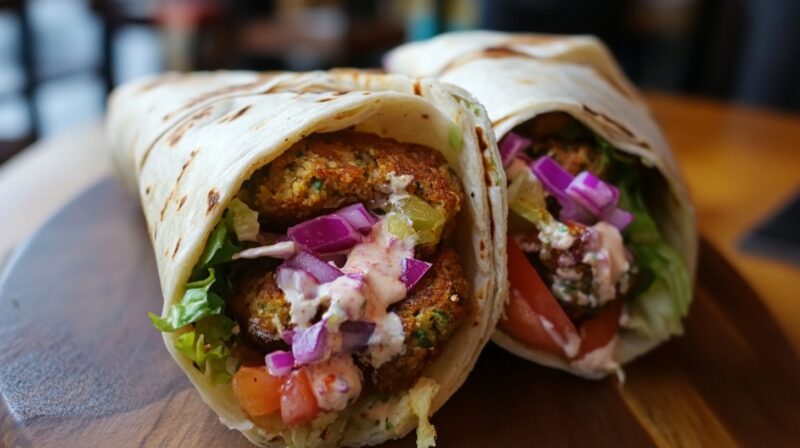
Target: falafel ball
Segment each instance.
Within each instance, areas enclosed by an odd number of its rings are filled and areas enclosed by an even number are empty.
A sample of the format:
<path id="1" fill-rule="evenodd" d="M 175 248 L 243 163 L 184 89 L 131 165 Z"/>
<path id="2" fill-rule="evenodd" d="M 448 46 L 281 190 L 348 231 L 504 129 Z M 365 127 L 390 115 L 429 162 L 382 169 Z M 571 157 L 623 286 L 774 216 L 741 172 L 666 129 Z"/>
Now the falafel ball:
<path id="1" fill-rule="evenodd" d="M 375 388 L 383 393 L 407 389 L 413 386 L 426 366 L 435 358 L 443 344 L 448 340 L 467 314 L 467 302 L 468 286 L 456 252 L 449 248 L 442 248 L 433 259 L 431 268 L 405 299 L 391 306 L 388 311 L 396 313 L 402 321 L 405 336 L 403 352 L 371 372 L 370 377 Z"/>
<path id="2" fill-rule="evenodd" d="M 443 213 L 446 222 L 450 222 L 460 209 L 463 192 L 460 182 L 439 152 L 421 145 L 401 142 L 371 134 L 352 131 L 341 131 L 330 133 L 314 134 L 302 140 L 253 175 L 241 188 L 240 198 L 263 216 L 269 217 L 269 221 L 262 224 L 281 230 L 288 226 L 360 201 L 368 206 L 378 203 L 387 197 L 391 176 L 412 175 L 413 179 L 406 189 L 410 193 L 416 195 Z"/>

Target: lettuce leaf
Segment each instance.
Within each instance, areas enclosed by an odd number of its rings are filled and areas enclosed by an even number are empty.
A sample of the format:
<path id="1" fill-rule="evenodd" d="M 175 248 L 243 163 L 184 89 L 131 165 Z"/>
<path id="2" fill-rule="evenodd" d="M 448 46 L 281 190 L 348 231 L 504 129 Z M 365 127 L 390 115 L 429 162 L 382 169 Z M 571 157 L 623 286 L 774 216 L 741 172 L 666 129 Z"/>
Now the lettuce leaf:
<path id="1" fill-rule="evenodd" d="M 235 197 L 228 206 L 228 215 L 229 223 L 228 228 L 233 231 L 239 242 L 246 241 L 256 241 L 259 231 L 258 212 L 249 208 L 244 202 Z"/>
<path id="2" fill-rule="evenodd" d="M 625 326 L 653 338 L 659 339 L 671 334 L 678 335 L 683 333 L 682 320 L 687 314 L 691 298 L 691 288 L 689 275 L 684 262 L 676 250 L 663 244 L 636 246 L 633 249 L 641 266 L 645 266 L 653 275 L 653 280 L 647 288 L 631 303 L 630 318 Z"/>
<path id="3" fill-rule="evenodd" d="M 218 291 L 224 291 L 229 282 L 228 269 L 223 264 L 230 261 L 233 255 L 242 249 L 237 243 L 258 234 L 257 212 L 253 211 L 242 202 L 235 198 L 209 237 L 203 252 L 195 268 L 181 300 L 170 307 L 165 316 L 160 317 L 152 313 L 148 313 L 153 325 L 162 332 L 174 332 L 189 325 L 194 324 L 189 330 L 179 335 L 175 342 L 175 348 L 182 354 L 193 361 L 196 366 L 214 383 L 228 383 L 231 379 L 233 369 L 229 368 L 230 361 L 236 359 L 231 356 L 230 342 L 234 336 L 233 331 L 237 323 L 224 315 L 225 302 L 212 287 Z"/>
<path id="4" fill-rule="evenodd" d="M 233 242 L 232 220 L 227 217 L 231 215 L 227 213 L 212 232 L 206 244 L 206 246 L 198 264 L 195 268 L 195 275 L 203 271 L 203 270 L 231 260 L 233 255 L 242 249 Z"/>
<path id="5" fill-rule="evenodd" d="M 690 278 L 685 262 L 677 251 L 663 239 L 655 221 L 649 213 L 641 193 L 643 187 L 640 176 L 641 168 L 626 160 L 612 156 L 615 160 L 613 165 L 620 177 L 616 183 L 620 190 L 620 207 L 633 213 L 634 219 L 624 232 L 625 241 L 635 255 L 640 278 L 649 281 L 641 282 L 630 305 L 630 318 L 625 326 L 652 338 L 663 338 L 671 334 L 683 334 L 682 319 L 687 315 L 692 293 Z M 630 164 L 626 170 L 619 169 L 619 164 Z"/>
<path id="6" fill-rule="evenodd" d="M 236 323 L 226 316 L 221 314 L 204 317 L 198 321 L 193 330 L 180 335 L 175 342 L 176 349 L 185 356 L 193 361 L 201 371 L 215 383 L 228 383 L 231 379 L 231 374 L 227 367 L 231 352 L 228 346 L 228 341 L 233 337 L 232 330 Z"/>
<path id="7" fill-rule="evenodd" d="M 162 332 L 173 332 L 206 316 L 220 314 L 224 307 L 224 302 L 220 296 L 209 290 L 216 280 L 214 269 L 209 269 L 207 278 L 187 284 L 185 292 L 180 302 L 173 305 L 164 317 L 160 317 L 152 312 L 148 314 L 154 326 Z"/>

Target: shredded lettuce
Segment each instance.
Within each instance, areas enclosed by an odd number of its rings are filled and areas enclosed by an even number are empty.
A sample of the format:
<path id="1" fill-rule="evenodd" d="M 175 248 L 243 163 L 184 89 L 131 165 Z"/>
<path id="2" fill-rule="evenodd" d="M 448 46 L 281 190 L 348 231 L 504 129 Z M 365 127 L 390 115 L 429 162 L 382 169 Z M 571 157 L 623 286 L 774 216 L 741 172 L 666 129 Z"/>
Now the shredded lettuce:
<path id="1" fill-rule="evenodd" d="M 228 363 L 231 353 L 227 343 L 232 337 L 232 331 L 235 325 L 234 321 L 222 314 L 207 316 L 198 321 L 193 330 L 180 335 L 175 342 L 175 346 L 178 351 L 191 360 L 215 383 L 226 383 L 230 381 L 232 376 L 228 368 Z"/>
<path id="2" fill-rule="evenodd" d="M 433 379 L 421 377 L 409 392 L 409 398 L 411 411 L 418 419 L 416 434 L 417 438 L 417 448 L 428 448 L 436 445 L 436 431 L 434 427 L 430 422 L 431 406 L 433 400 L 440 388 L 439 384 Z"/>
<path id="3" fill-rule="evenodd" d="M 653 245 L 636 245 L 632 247 L 636 255 L 640 265 L 650 270 L 654 277 L 648 288 L 641 293 L 631 304 L 630 317 L 626 327 L 637 331 L 652 338 L 659 339 L 670 334 L 678 335 L 683 333 L 682 318 L 687 315 L 691 297 L 691 289 L 689 276 L 684 262 L 676 251 L 665 243 Z"/>
<path id="4" fill-rule="evenodd" d="M 224 301 L 210 289 L 216 280 L 214 269 L 209 269 L 207 278 L 187 284 L 186 290 L 180 302 L 172 305 L 164 317 L 160 317 L 152 312 L 148 314 L 154 326 L 162 332 L 173 332 L 206 316 L 220 314 L 224 307 Z"/>
<path id="5" fill-rule="evenodd" d="M 624 232 L 625 241 L 636 257 L 640 279 L 648 281 L 641 281 L 638 290 L 630 304 L 630 317 L 626 327 L 652 338 L 662 338 L 672 334 L 683 334 L 682 319 L 687 315 L 692 293 L 689 274 L 685 262 L 676 249 L 665 241 L 654 220 L 647 210 L 642 194 L 642 185 L 640 175 L 641 166 L 630 166 L 625 170 L 617 170 L 620 177 L 615 183 L 620 189 L 620 207 L 633 213 L 634 219 Z M 612 155 L 615 160 L 613 165 L 632 164 L 629 160 L 618 158 Z M 603 147 L 608 148 L 607 143 Z"/>
<path id="6" fill-rule="evenodd" d="M 452 149 L 457 152 L 461 151 L 463 144 L 463 140 L 462 131 L 460 127 L 452 122 L 448 130 L 448 141 L 451 148 Z"/>
<path id="7" fill-rule="evenodd" d="M 230 225 L 239 242 L 246 241 L 256 241 L 259 231 L 258 212 L 249 208 L 244 202 L 235 197 L 228 206 L 228 213 L 230 221 Z"/>
<path id="8" fill-rule="evenodd" d="M 234 234 L 231 213 L 227 213 L 212 232 L 206 244 L 206 246 L 198 264 L 195 268 L 194 278 L 206 269 L 231 260 L 233 255 L 241 250 L 241 247 L 234 243 L 232 237 Z"/>
<path id="9" fill-rule="evenodd" d="M 254 239 L 258 232 L 258 214 L 235 198 L 209 237 L 206 246 L 195 268 L 181 300 L 170 307 L 163 318 L 149 312 L 153 326 L 163 332 L 174 332 L 193 324 L 191 328 L 178 336 L 175 342 L 176 349 L 192 361 L 213 383 L 228 383 L 231 379 L 231 370 L 229 364 L 236 359 L 231 356 L 229 345 L 236 323 L 224 314 L 225 301 L 212 288 L 223 291 L 230 280 L 225 266 L 218 266 L 231 260 L 233 255 L 241 250 L 238 242 Z"/>

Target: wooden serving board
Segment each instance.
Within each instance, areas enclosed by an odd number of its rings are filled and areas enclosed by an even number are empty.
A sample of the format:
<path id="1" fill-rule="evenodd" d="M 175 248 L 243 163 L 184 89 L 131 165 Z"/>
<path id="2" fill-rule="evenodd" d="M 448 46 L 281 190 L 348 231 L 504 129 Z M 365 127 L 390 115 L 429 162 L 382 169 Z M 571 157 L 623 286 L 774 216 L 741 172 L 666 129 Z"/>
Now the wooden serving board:
<path id="1" fill-rule="evenodd" d="M 13 257 L 0 280 L 0 444 L 7 447 L 244 446 L 250 445 L 238 432 L 227 430 L 204 404 L 165 349 L 158 332 L 151 327 L 145 313 L 161 309 L 161 295 L 150 244 L 137 203 L 114 180 L 105 180 L 76 199 L 41 228 Z M 433 419 L 439 433 L 439 446 L 607 446 L 611 447 L 682 446 L 800 446 L 800 362 L 753 291 L 717 252 L 704 243 L 701 253 L 699 280 L 685 336 L 672 341 L 627 367 L 624 385 L 613 379 L 593 382 L 521 361 L 490 343 L 466 383 Z M 389 445 L 413 447 L 413 435 Z"/>

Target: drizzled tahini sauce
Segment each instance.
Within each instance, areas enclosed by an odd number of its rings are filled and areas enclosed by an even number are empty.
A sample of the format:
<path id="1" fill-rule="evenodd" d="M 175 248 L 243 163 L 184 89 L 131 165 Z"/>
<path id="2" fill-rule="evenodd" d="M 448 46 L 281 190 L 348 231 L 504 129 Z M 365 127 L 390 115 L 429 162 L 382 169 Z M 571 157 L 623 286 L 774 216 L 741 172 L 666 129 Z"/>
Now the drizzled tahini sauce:
<path id="1" fill-rule="evenodd" d="M 364 275 L 368 297 L 363 318 L 376 324 L 375 330 L 369 340 L 368 349 L 371 363 L 375 369 L 402 351 L 404 338 L 402 323 L 397 315 L 387 310 L 389 306 L 400 301 L 406 296 L 407 290 L 402 279 L 402 259 L 413 256 L 413 243 L 398 239 L 386 230 L 386 222 L 383 220 L 373 227 L 370 241 L 355 246 L 351 252 L 345 265 L 342 270 L 347 273 L 358 272 Z"/>
<path id="2" fill-rule="evenodd" d="M 330 282 L 319 285 L 307 274 L 301 270 L 282 269 L 278 272 L 277 283 L 290 305 L 290 321 L 298 328 L 305 328 L 312 324 L 320 307 L 328 308 L 322 316 L 330 333 L 328 340 L 333 344 L 340 340 L 337 333 L 339 325 L 345 321 L 365 320 L 375 323 L 376 327 L 368 342 L 367 353 L 370 364 L 377 368 L 403 351 L 405 335 L 400 317 L 388 310 L 389 306 L 402 300 L 407 294 L 406 284 L 401 280 L 403 259 L 414 256 L 414 238 L 400 239 L 388 231 L 388 220 L 385 215 L 374 225 L 370 234 L 352 248 L 341 271 L 345 274 Z M 385 189 L 388 204 L 394 204 L 407 195 L 406 187 L 414 178 L 408 175 L 399 176 L 391 175 Z M 338 347 L 329 347 L 327 353 L 335 353 Z"/>
<path id="3" fill-rule="evenodd" d="M 619 230 L 606 222 L 600 221 L 591 228 L 597 233 L 597 250 L 588 252 L 584 256 L 582 262 L 588 264 L 592 270 L 593 294 L 600 304 L 613 300 L 617 295 L 616 285 L 624 273 L 628 272 L 630 266 Z"/>
<path id="4" fill-rule="evenodd" d="M 597 348 L 586 354 L 579 359 L 571 362 L 570 364 L 577 372 L 592 376 L 603 375 L 607 372 L 611 372 L 616 371 L 621 380 L 624 378 L 622 371 L 618 363 L 614 359 L 614 354 L 616 346 L 618 340 L 618 336 L 614 336 L 606 345 Z"/>
<path id="5" fill-rule="evenodd" d="M 323 363 L 309 365 L 308 369 L 312 390 L 320 408 L 327 411 L 339 411 L 344 409 L 357 398 L 361 391 L 362 376 L 360 371 L 355 365 L 349 355 L 335 355 Z"/>
<path id="6" fill-rule="evenodd" d="M 283 292 L 287 301 L 290 305 L 290 322 L 301 328 L 308 326 L 309 322 L 317 313 L 317 309 L 325 297 L 319 294 L 319 286 L 315 280 L 310 275 L 303 271 L 292 269 L 278 269 L 276 276 L 276 282 L 278 286 Z"/>

